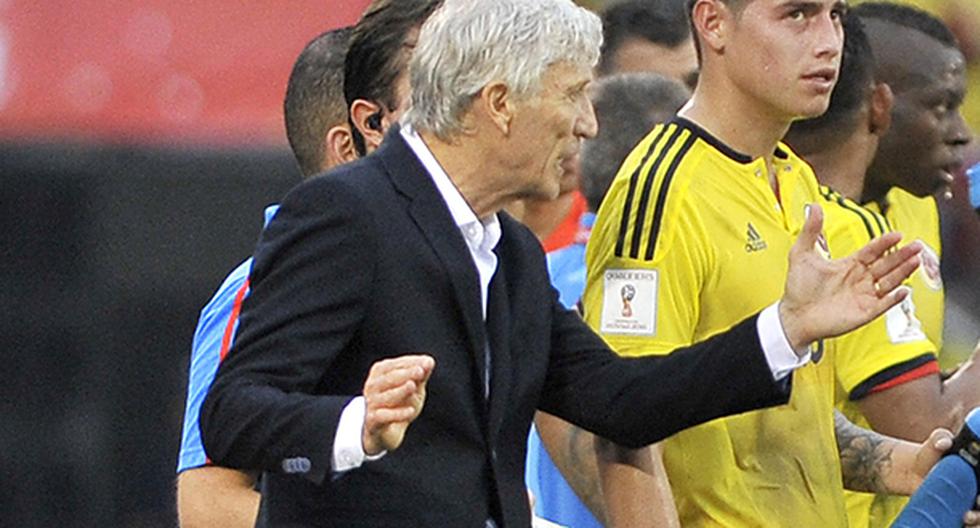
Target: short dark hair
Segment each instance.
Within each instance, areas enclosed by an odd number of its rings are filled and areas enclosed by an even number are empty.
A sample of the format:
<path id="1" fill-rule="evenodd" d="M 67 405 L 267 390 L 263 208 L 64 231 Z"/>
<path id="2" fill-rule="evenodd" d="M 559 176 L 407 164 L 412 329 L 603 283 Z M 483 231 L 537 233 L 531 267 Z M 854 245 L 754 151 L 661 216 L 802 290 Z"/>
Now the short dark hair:
<path id="1" fill-rule="evenodd" d="M 791 127 L 785 141 L 795 148 L 800 144 L 810 144 L 827 145 L 829 141 L 846 139 L 857 124 L 858 111 L 867 100 L 875 77 L 875 61 L 871 46 L 862 22 L 858 17 L 848 14 L 843 18 L 844 42 L 839 75 L 826 112 L 820 116 L 795 122 Z"/>
<path id="2" fill-rule="evenodd" d="M 325 32 L 308 43 L 296 60 L 289 78 L 284 103 L 284 115 L 287 139 L 298 164 L 304 176 L 308 177 L 322 171 L 325 159 L 324 146 L 324 137 L 331 127 L 342 124 L 347 120 L 347 107 L 343 95 L 344 73 L 344 60 L 351 31 L 349 27 Z"/>
<path id="3" fill-rule="evenodd" d="M 597 211 L 620 166 L 635 146 L 656 124 L 670 119 L 689 97 L 689 92 L 683 84 L 655 73 L 633 73 L 606 77 L 597 82 L 591 97 L 599 126 L 597 136 L 583 143 L 581 158 L 581 189 L 591 211 Z"/>
<path id="4" fill-rule="evenodd" d="M 602 11 L 600 15 L 603 23 L 603 43 L 598 69 L 599 75 L 606 75 L 612 72 L 616 54 L 624 43 L 632 37 L 670 48 L 674 48 L 688 41 L 691 35 L 683 0 L 624 0 L 612 4 Z"/>
<path id="5" fill-rule="evenodd" d="M 903 27 L 919 31 L 949 47 L 959 47 L 956 37 L 946 24 L 939 18 L 921 9 L 907 5 L 888 2 L 867 2 L 855 6 L 849 9 L 851 14 L 866 20 L 871 19 L 887 22 Z"/>
<path id="6" fill-rule="evenodd" d="M 701 46 L 693 20 L 693 10 L 697 0 L 686 0 L 685 5 L 685 12 L 687 17 L 689 29 L 693 40 L 699 65 L 700 65 L 702 58 Z M 747 2 L 752 0 L 719 0 L 728 5 L 737 15 Z"/>
<path id="7" fill-rule="evenodd" d="M 395 110 L 398 104 L 396 97 L 396 82 L 399 76 L 408 66 L 408 57 L 404 50 L 406 38 L 413 29 L 420 27 L 441 4 L 441 0 L 374 0 L 368 7 L 361 19 L 354 27 L 345 63 L 344 96 L 348 106 L 358 98 L 381 103 L 391 110 Z M 363 156 L 366 152 L 364 138 L 351 122 L 352 134 L 356 150 Z"/>

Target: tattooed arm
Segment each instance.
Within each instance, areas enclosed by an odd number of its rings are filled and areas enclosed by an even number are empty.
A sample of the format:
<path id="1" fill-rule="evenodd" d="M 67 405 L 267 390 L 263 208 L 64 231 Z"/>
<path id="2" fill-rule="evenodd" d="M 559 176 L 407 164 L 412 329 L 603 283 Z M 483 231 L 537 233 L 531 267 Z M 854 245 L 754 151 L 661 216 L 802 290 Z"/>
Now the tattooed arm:
<path id="1" fill-rule="evenodd" d="M 855 425 L 839 412 L 835 411 L 835 429 L 845 488 L 855 491 L 864 491 L 878 494 L 911 495 L 916 490 L 931 468 L 951 445 L 953 434 L 945 429 L 936 429 L 923 444 L 917 444 L 882 435 Z"/>
<path id="2" fill-rule="evenodd" d="M 663 463 L 661 445 L 657 444 L 638 450 L 628 449 L 596 436 L 595 446 L 602 489 L 605 498 L 607 528 L 625 527 L 634 528 L 681 528 L 672 492 Z"/>
<path id="3" fill-rule="evenodd" d="M 535 418 L 535 424 L 546 450 L 572 489 L 600 522 L 610 528 L 622 527 L 637 528 L 651 527 L 666 528 L 679 528 L 680 524 L 658 446 L 634 450 L 624 448 L 596 436 L 591 433 L 546 413 L 538 412 Z"/>
<path id="4" fill-rule="evenodd" d="M 594 435 L 565 421 L 546 413 L 538 411 L 535 416 L 535 424 L 543 444 L 552 460 L 574 492 L 597 519 L 604 524 L 605 514 L 602 493 L 599 482 L 599 476 L 593 444 Z"/>

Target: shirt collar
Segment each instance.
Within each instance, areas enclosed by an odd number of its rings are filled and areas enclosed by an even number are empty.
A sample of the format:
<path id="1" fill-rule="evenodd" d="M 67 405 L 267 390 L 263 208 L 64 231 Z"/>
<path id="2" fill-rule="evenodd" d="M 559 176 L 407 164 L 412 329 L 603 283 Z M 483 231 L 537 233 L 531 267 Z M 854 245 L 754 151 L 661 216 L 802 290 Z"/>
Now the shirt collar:
<path id="1" fill-rule="evenodd" d="M 479 219 L 460 193 L 455 185 L 436 159 L 419 134 L 410 125 L 402 125 L 399 132 L 409 147 L 420 161 L 432 179 L 447 206 L 454 221 L 470 245 L 489 251 L 496 247 L 501 235 L 499 220 L 495 213 L 484 220 Z"/>

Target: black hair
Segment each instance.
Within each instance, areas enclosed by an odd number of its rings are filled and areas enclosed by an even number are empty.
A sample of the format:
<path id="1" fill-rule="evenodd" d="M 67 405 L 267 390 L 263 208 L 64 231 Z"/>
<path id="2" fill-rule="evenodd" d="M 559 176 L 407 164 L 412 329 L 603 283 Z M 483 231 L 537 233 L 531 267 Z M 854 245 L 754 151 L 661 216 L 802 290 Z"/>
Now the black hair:
<path id="1" fill-rule="evenodd" d="M 938 41 L 946 46 L 958 48 L 958 43 L 956 37 L 946 24 L 939 18 L 923 10 L 907 5 L 888 2 L 867 2 L 855 6 L 849 9 L 851 14 L 866 20 L 871 19 L 887 22 L 903 27 L 916 30 Z"/>
<path id="2" fill-rule="evenodd" d="M 322 171 L 324 163 L 324 138 L 330 128 L 344 123 L 347 118 L 347 106 L 343 96 L 344 74 L 344 63 L 348 40 L 352 32 L 351 28 L 342 28 L 323 33 L 309 42 L 297 58 L 289 78 L 284 103 L 284 114 L 287 139 L 302 173 L 307 177 Z"/>
<path id="3" fill-rule="evenodd" d="M 405 52 L 406 39 L 412 30 L 420 27 L 441 3 L 441 0 L 375 0 L 368 7 L 361 19 L 355 26 L 352 34 L 345 64 L 344 95 L 348 106 L 358 98 L 383 104 L 390 112 L 397 109 L 396 81 L 408 65 L 409 53 Z M 356 150 L 362 156 L 367 153 L 364 139 L 351 120 L 352 135 Z"/>
<path id="4" fill-rule="evenodd" d="M 847 138 L 857 124 L 858 111 L 867 100 L 875 78 L 875 61 L 871 45 L 861 20 L 852 14 L 848 14 L 843 17 L 844 42 L 839 75 L 826 112 L 818 117 L 794 122 L 785 138 L 788 143 L 796 148 L 795 143 L 803 142 L 804 138 L 824 144 L 821 140 L 836 138 L 842 140 Z"/>
<path id="5" fill-rule="evenodd" d="M 655 73 L 633 73 L 602 78 L 596 85 L 591 98 L 594 105 L 598 126 L 598 136 L 583 143 L 581 158 L 581 189 L 591 211 L 597 211 L 620 166 L 634 147 L 656 124 L 670 119 L 689 97 L 689 92 L 683 84 Z"/>
<path id="6" fill-rule="evenodd" d="M 601 12 L 604 36 L 598 71 L 601 76 L 611 73 L 614 67 L 615 56 L 622 45 L 631 38 L 636 38 L 673 49 L 689 40 L 691 33 L 684 7 L 684 0 L 623 0 L 609 6 Z"/>
<path id="7" fill-rule="evenodd" d="M 701 46 L 693 20 L 693 10 L 697 0 L 685 0 L 685 15 L 686 13 L 689 29 L 693 40 L 699 65 L 700 65 L 702 58 Z M 747 2 L 752 0 L 720 0 L 731 8 L 737 14 Z"/>

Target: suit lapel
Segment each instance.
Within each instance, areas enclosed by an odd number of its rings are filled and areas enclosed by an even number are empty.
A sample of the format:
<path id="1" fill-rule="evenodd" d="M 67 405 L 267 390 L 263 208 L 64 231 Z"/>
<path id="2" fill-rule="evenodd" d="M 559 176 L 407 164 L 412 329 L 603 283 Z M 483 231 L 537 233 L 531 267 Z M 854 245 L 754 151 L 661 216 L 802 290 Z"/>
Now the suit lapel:
<path id="1" fill-rule="evenodd" d="M 397 189 L 411 200 L 407 211 L 446 269 L 452 284 L 457 304 L 468 335 L 470 354 L 474 359 L 475 375 L 478 380 L 479 401 L 483 401 L 485 363 L 484 346 L 486 340 L 478 275 L 467 246 L 443 199 L 425 168 L 404 141 L 395 125 L 386 137 L 384 143 L 377 153 Z"/>

